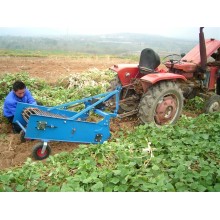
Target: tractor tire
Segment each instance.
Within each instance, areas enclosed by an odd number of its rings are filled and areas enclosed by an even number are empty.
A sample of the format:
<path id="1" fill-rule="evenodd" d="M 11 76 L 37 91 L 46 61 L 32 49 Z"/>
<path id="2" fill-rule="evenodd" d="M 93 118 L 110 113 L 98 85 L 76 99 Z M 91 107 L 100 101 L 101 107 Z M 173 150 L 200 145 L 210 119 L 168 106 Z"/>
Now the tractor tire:
<path id="1" fill-rule="evenodd" d="M 183 104 L 183 95 L 182 91 L 179 87 L 175 82 L 167 81 L 163 81 L 149 88 L 149 89 L 142 97 L 139 106 L 138 116 L 142 124 L 149 123 L 153 123 L 158 126 L 173 124 L 175 124 L 179 118 L 182 112 Z"/>
<path id="2" fill-rule="evenodd" d="M 49 145 L 47 143 L 47 147 L 44 153 L 42 155 L 41 151 L 43 147 L 43 142 L 39 142 L 41 143 L 37 143 L 33 148 L 32 151 L 32 155 L 34 159 L 38 160 L 42 160 L 46 158 L 50 155 L 51 151 L 51 149 Z"/>
<path id="3" fill-rule="evenodd" d="M 215 112 L 219 112 L 220 110 L 220 95 L 215 94 L 213 95 L 206 101 L 204 109 L 204 112 L 208 114 L 211 113 Z"/>

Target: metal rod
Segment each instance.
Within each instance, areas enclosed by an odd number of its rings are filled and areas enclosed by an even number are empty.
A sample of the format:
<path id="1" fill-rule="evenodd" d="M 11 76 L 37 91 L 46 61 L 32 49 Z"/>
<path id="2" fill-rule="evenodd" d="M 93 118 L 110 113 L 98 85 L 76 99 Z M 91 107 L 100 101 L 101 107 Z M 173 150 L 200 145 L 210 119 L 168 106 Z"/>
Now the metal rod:
<path id="1" fill-rule="evenodd" d="M 25 133 L 26 133 L 26 130 L 21 123 L 17 120 L 16 121 L 16 122 Z"/>
<path id="2" fill-rule="evenodd" d="M 44 141 L 43 144 L 42 151 L 41 149 L 41 154 L 45 154 L 44 153 L 47 147 L 48 143 Z"/>
<path id="3" fill-rule="evenodd" d="M 119 90 L 115 90 L 109 93 L 107 93 L 107 95 L 103 98 L 91 105 L 86 108 L 78 113 L 72 117 L 71 117 L 68 119 L 74 120 L 76 119 L 83 114 L 89 111 L 99 104 L 107 100 L 114 95 L 118 94 L 119 92 Z"/>
<path id="4" fill-rule="evenodd" d="M 79 100 L 78 100 L 71 102 L 59 105 L 49 108 L 48 107 L 48 111 L 50 111 L 54 109 L 60 108 L 67 107 L 71 105 L 83 103 L 88 101 L 94 98 L 95 100 L 95 98 L 99 98 L 104 96 L 108 96 L 107 95 L 112 93 L 113 92 L 115 91 L 110 91 L 112 92 L 108 92 L 101 94 L 93 96 Z"/>

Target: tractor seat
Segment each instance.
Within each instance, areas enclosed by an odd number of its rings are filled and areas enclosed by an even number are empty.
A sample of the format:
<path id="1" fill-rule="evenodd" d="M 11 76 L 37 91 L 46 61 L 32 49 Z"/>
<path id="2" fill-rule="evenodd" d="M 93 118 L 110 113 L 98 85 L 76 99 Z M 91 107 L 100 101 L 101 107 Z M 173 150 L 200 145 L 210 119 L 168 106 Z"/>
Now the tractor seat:
<path id="1" fill-rule="evenodd" d="M 149 48 L 146 48 L 142 50 L 140 57 L 139 66 L 138 65 L 140 73 L 145 74 L 154 73 L 156 68 L 160 65 L 160 58 L 158 54 L 156 52 Z"/>

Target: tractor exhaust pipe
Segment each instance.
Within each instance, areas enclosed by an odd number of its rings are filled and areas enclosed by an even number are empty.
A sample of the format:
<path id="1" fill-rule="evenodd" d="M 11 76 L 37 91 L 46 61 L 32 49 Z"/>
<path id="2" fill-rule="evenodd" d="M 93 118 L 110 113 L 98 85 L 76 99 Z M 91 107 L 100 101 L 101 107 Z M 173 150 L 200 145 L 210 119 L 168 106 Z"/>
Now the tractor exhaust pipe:
<path id="1" fill-rule="evenodd" d="M 200 51 L 201 67 L 201 69 L 204 73 L 206 70 L 207 61 L 206 48 L 205 39 L 204 35 L 203 30 L 204 27 L 200 27 L 199 39 Z"/>

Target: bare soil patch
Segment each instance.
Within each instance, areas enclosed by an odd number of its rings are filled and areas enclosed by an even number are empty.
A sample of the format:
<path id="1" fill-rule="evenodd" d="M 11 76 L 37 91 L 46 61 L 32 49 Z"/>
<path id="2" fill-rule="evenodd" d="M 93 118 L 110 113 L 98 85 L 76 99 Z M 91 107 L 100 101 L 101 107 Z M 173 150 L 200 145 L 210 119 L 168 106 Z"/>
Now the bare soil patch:
<path id="1" fill-rule="evenodd" d="M 59 57 L 47 57 L 43 58 L 35 57 L 0 57 L 0 75 L 5 73 L 9 73 L 28 72 L 30 76 L 47 80 L 49 82 L 54 83 L 60 78 L 67 76 L 72 73 L 79 73 L 83 72 L 92 68 L 96 68 L 100 70 L 104 70 L 110 67 L 115 64 L 122 63 L 132 63 L 132 61 L 125 59 L 106 57 L 101 58 L 97 56 L 93 57 L 83 58 Z"/>

